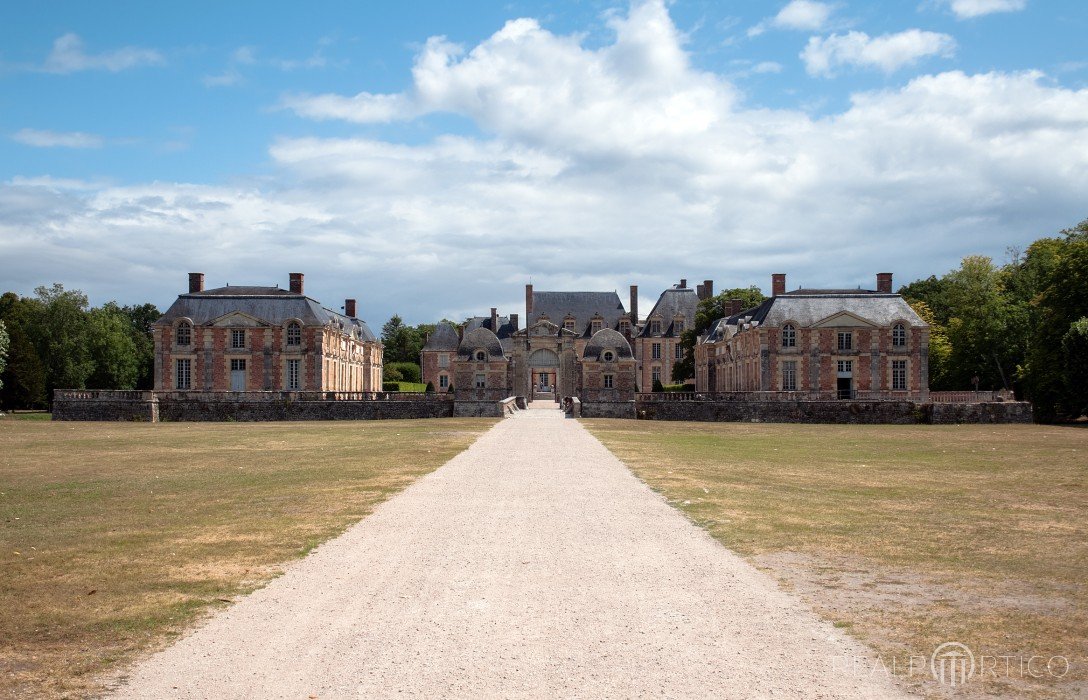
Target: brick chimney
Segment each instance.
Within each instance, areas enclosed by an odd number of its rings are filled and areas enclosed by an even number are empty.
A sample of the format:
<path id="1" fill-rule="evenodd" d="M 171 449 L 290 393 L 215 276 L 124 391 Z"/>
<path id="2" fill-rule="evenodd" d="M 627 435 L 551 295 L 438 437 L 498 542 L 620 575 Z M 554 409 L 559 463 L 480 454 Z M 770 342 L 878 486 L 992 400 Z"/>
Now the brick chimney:
<path id="1" fill-rule="evenodd" d="M 513 314 L 513 313 L 509 315 L 510 323 L 512 327 L 513 331 L 519 330 L 519 314 Z"/>
<path id="2" fill-rule="evenodd" d="M 526 308 L 527 325 L 531 323 L 531 319 L 533 306 L 533 284 L 527 284 L 525 288 Z"/>
<path id="3" fill-rule="evenodd" d="M 638 285 L 630 285 L 630 310 L 632 331 L 632 335 L 636 334 L 639 317 L 638 314 Z"/>
<path id="4" fill-rule="evenodd" d="M 772 274 L 772 296 L 777 296 L 785 294 L 786 290 L 786 274 L 782 273 Z"/>
<path id="5" fill-rule="evenodd" d="M 289 288 L 291 293 L 300 294 L 304 294 L 304 274 L 295 272 L 289 274 L 290 282 Z"/>
<path id="6" fill-rule="evenodd" d="M 682 278 L 680 281 L 679 286 L 680 289 L 686 289 L 687 287 L 687 279 Z"/>
<path id="7" fill-rule="evenodd" d="M 701 300 L 705 299 L 705 290 L 703 284 L 697 284 L 696 289 L 697 299 Z"/>
<path id="8" fill-rule="evenodd" d="M 196 293 L 204 291 L 204 273 L 192 272 L 188 274 L 189 280 L 189 293 Z"/>
<path id="9" fill-rule="evenodd" d="M 732 298 L 725 302 L 724 307 L 724 312 L 727 317 L 735 315 L 739 313 L 743 310 L 742 300 L 738 298 Z"/>
<path id="10" fill-rule="evenodd" d="M 490 316 L 491 322 L 490 329 L 492 332 L 497 334 L 498 330 L 498 320 L 497 307 L 491 307 L 490 312 Z"/>
<path id="11" fill-rule="evenodd" d="M 714 296 L 714 285 L 713 280 L 705 280 L 703 284 L 705 298 L 710 298 Z"/>
<path id="12" fill-rule="evenodd" d="M 876 278 L 877 285 L 875 290 L 881 293 L 892 293 L 893 281 L 893 273 L 877 273 Z"/>
<path id="13" fill-rule="evenodd" d="M 350 318 L 356 318 L 356 299 L 345 299 L 345 315 Z"/>

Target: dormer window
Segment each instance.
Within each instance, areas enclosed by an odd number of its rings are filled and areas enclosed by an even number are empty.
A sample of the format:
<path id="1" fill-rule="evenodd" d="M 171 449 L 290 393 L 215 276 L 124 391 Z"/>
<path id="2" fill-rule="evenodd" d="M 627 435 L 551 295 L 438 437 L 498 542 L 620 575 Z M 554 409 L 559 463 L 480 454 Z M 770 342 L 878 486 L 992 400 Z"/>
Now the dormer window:
<path id="1" fill-rule="evenodd" d="M 192 327 L 188 322 L 181 322 L 176 329 L 175 341 L 178 346 L 187 346 L 191 345 Z"/>
<path id="2" fill-rule="evenodd" d="M 299 323 L 295 322 L 291 322 L 287 327 L 286 334 L 286 342 L 287 346 L 301 346 L 301 327 Z"/>
<path id="3" fill-rule="evenodd" d="M 906 347 L 906 331 L 905 327 L 902 323 L 898 323 L 893 326 L 892 333 L 892 343 L 894 347 Z"/>
<path id="4" fill-rule="evenodd" d="M 678 316 L 674 321 L 674 331 L 678 335 L 684 332 L 685 326 L 685 321 L 683 316 Z"/>
<path id="5" fill-rule="evenodd" d="M 628 334 L 630 329 L 630 324 L 629 320 L 625 319 L 621 319 L 619 323 L 619 328 L 620 332 L 624 334 Z"/>
<path id="6" fill-rule="evenodd" d="M 572 317 L 567 317 L 564 321 L 564 329 L 571 331 L 575 331 L 576 320 Z"/>
<path id="7" fill-rule="evenodd" d="M 651 335 L 661 335 L 661 321 L 656 319 L 651 321 Z"/>
<path id="8" fill-rule="evenodd" d="M 603 321 L 600 319 L 594 319 L 591 323 L 591 332 L 594 334 L 598 332 L 602 329 Z"/>
<path id="9" fill-rule="evenodd" d="M 482 350 L 478 350 L 475 354 L 475 359 L 480 362 L 485 361 L 487 357 L 486 352 Z"/>
<path id="10" fill-rule="evenodd" d="M 604 362 L 610 362 L 614 361 L 614 353 L 611 351 L 605 351 L 602 356 Z"/>
<path id="11" fill-rule="evenodd" d="M 796 334 L 795 327 L 790 324 L 783 325 L 782 334 L 782 348 L 791 348 L 796 346 Z"/>

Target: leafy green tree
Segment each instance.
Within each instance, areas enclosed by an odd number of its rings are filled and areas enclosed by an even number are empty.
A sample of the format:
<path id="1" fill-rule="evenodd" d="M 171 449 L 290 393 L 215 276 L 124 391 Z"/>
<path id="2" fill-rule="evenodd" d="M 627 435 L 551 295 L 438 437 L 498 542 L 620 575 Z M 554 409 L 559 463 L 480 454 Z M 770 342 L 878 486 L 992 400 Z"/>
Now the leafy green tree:
<path id="1" fill-rule="evenodd" d="M 5 323 L 9 337 L 7 365 L 1 374 L 3 385 L 0 389 L 0 406 L 10 409 L 19 408 L 42 408 L 46 406 L 46 370 L 26 330 L 36 321 L 35 317 L 38 307 L 30 300 L 21 298 L 11 291 L 0 296 L 0 318 Z"/>
<path id="2" fill-rule="evenodd" d="M 428 381 L 425 388 L 425 393 L 432 394 L 436 392 L 435 385 L 434 387 L 433 381 Z"/>
<path id="3" fill-rule="evenodd" d="M 37 307 L 35 321 L 28 330 L 31 339 L 47 371 L 46 393 L 50 400 L 54 389 L 86 389 L 88 379 L 94 370 L 94 362 L 90 350 L 88 303 L 86 295 L 77 290 L 65 290 L 62 284 L 54 283 L 51 288 L 43 286 L 36 288 L 33 302 Z"/>
<path id="4" fill-rule="evenodd" d="M 946 328 L 952 316 L 952 312 L 948 297 L 949 282 L 947 276 L 939 278 L 932 275 L 924 280 L 918 280 L 902 287 L 897 291 L 908 303 L 923 302 L 929 310 L 936 323 Z"/>
<path id="5" fill-rule="evenodd" d="M 1075 417 L 1088 413 L 1088 317 L 1083 317 L 1071 325 L 1062 340 L 1062 351 L 1064 356 L 1065 382 L 1066 394 L 1063 403 L 1068 415 Z"/>
<path id="6" fill-rule="evenodd" d="M 952 348 L 949 363 L 948 377 L 955 386 L 970 387 L 974 377 L 979 377 L 979 386 L 986 388 L 1009 388 L 1017 357 L 1011 351 L 1007 336 L 1009 316 L 1002 280 L 1002 275 L 989 256 L 969 256 L 964 258 L 959 269 L 946 275 L 948 305 L 951 315 L 947 329 Z"/>
<path id="7" fill-rule="evenodd" d="M 130 336 L 136 348 L 138 361 L 138 370 L 135 388 L 146 390 L 154 388 L 154 345 L 152 324 L 160 318 L 162 314 L 154 304 L 147 303 L 139 305 L 119 307 L 127 319 Z"/>
<path id="8" fill-rule="evenodd" d="M 726 305 L 733 299 L 740 299 L 742 308 L 746 310 L 756 307 L 766 299 L 759 288 L 753 285 L 752 287 L 727 289 L 712 297 L 702 300 L 698 304 L 693 326 L 682 333 L 680 343 L 684 350 L 684 358 L 673 365 L 671 379 L 675 382 L 683 382 L 695 376 L 694 357 L 694 348 L 699 336 L 704 334 L 714 321 L 725 316 Z"/>
<path id="9" fill-rule="evenodd" d="M 385 363 L 384 369 L 387 374 L 390 370 L 397 372 L 401 378 L 399 381 L 417 383 L 421 382 L 422 371 L 419 365 L 413 362 L 396 362 L 392 363 Z"/>
<path id="10" fill-rule="evenodd" d="M 3 373 L 6 367 L 8 354 L 10 343 L 10 338 L 8 334 L 3 320 L 0 320 L 0 389 L 3 389 Z"/>
<path id="11" fill-rule="evenodd" d="M 660 393 L 664 392 L 664 387 L 659 379 L 654 379 L 652 385 L 652 392 L 656 393 Z"/>
<path id="12" fill-rule="evenodd" d="M 87 380 L 89 387 L 99 389 L 131 389 L 135 387 L 140 373 L 140 354 L 132 335 L 131 323 L 127 314 L 113 302 L 91 310 L 88 315 L 89 328 L 88 343 L 93 364 L 93 370 Z"/>
<path id="13" fill-rule="evenodd" d="M 952 349 L 946 330 L 938 321 L 926 302 L 917 300 L 910 302 L 910 305 L 923 321 L 929 325 L 929 353 L 928 357 L 929 371 L 929 388 L 938 391 L 955 389 L 948 381 L 949 365 Z"/>
<path id="14" fill-rule="evenodd" d="M 394 315 L 382 327 L 381 338 L 384 346 L 383 361 L 387 363 L 407 362 L 418 363 L 423 344 L 422 336 L 416 328 L 405 325 L 402 318 L 398 315 Z"/>

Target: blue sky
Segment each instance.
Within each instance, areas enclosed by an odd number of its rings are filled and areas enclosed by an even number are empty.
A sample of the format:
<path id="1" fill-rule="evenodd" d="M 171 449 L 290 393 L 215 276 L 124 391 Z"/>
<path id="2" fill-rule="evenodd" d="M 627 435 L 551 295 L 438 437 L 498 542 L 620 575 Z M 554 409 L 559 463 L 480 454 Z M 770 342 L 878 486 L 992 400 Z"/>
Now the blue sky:
<path id="1" fill-rule="evenodd" d="M 947 270 L 969 252 L 1002 257 L 1005 251 L 1088 217 L 1088 60 L 1082 50 L 1088 15 L 1082 3 L 1033 0 L 920 0 L 916 2 L 719 2 L 678 0 L 674 2 L 320 3 L 305 9 L 294 3 L 7 3 L 0 11 L 0 285 L 24 294 L 53 280 L 86 290 L 94 301 L 170 303 L 190 270 L 203 270 L 211 283 L 285 283 L 288 270 L 307 272 L 309 290 L 330 305 L 354 295 L 375 323 L 397 311 L 413 322 L 516 306 L 530 276 L 539 288 L 624 289 L 633 282 L 649 297 L 681 277 L 716 280 L 718 287 L 768 283 L 770 272 L 787 272 L 793 285 L 869 285 L 877 268 L 895 270 L 897 283 Z"/>

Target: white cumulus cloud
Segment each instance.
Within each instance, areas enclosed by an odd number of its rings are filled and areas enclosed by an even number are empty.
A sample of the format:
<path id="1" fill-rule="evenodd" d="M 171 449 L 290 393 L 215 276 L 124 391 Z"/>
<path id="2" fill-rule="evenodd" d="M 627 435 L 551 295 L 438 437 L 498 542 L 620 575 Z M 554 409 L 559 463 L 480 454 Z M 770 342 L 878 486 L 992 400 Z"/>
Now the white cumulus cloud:
<path id="1" fill-rule="evenodd" d="M 124 47 L 120 49 L 94 54 L 85 52 L 83 40 L 75 33 L 68 33 L 55 40 L 51 52 L 40 69 L 46 72 L 62 74 L 90 70 L 103 70 L 114 72 L 145 65 L 159 65 L 165 62 L 162 54 L 156 50 L 136 47 Z"/>
<path id="2" fill-rule="evenodd" d="M 1026 0 L 949 0 L 950 10 L 960 19 L 967 19 L 999 12 L 1011 12 L 1023 10 L 1026 6 Z"/>
<path id="3" fill-rule="evenodd" d="M 767 28 L 807 31 L 818 31 L 824 28 L 827 24 L 833 9 L 831 4 L 814 0 L 793 0 L 786 5 L 773 17 L 763 21 L 748 30 L 748 36 L 756 36 L 765 32 Z"/>
<path id="4" fill-rule="evenodd" d="M 863 32 L 854 31 L 844 34 L 833 34 L 827 37 L 811 37 L 800 55 L 805 64 L 807 73 L 816 76 L 832 76 L 837 68 L 846 67 L 875 68 L 890 73 L 930 56 L 951 57 L 956 51 L 956 42 L 950 35 L 916 29 L 911 29 L 902 32 L 872 37 Z"/>
<path id="5" fill-rule="evenodd" d="M 12 135 L 12 139 L 22 144 L 37 147 L 60 147 L 85 149 L 90 148 L 100 148 L 103 144 L 102 136 L 81 132 L 58 132 L 47 130 L 24 128 Z"/>

